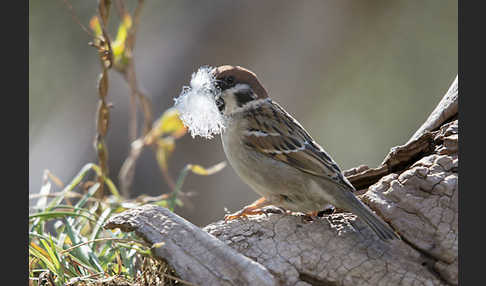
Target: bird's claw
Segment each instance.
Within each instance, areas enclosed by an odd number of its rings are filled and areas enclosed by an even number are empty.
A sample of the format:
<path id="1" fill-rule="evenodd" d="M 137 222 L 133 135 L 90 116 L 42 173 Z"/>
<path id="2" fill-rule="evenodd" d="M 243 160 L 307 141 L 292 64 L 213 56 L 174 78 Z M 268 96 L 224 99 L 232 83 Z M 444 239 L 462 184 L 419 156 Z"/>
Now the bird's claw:
<path id="1" fill-rule="evenodd" d="M 250 215 L 255 215 L 264 214 L 268 216 L 268 214 L 264 211 L 260 209 L 243 209 L 234 213 L 225 215 L 225 219 L 224 217 L 225 222 L 227 222 L 236 219 L 245 218 Z"/>
<path id="2" fill-rule="evenodd" d="M 232 214 L 226 214 L 224 218 L 225 223 L 226 222 L 236 219 L 244 217 L 246 217 L 247 216 L 240 211 L 239 211 L 237 212 L 236 212 Z"/>

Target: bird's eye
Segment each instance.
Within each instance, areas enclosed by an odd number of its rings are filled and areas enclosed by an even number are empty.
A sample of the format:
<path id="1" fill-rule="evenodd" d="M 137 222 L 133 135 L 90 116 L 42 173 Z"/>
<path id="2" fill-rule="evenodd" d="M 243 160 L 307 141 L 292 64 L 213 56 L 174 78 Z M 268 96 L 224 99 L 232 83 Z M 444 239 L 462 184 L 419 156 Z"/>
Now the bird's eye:
<path id="1" fill-rule="evenodd" d="M 234 86 L 235 84 L 235 80 L 234 76 L 225 76 L 220 78 L 218 78 L 216 83 L 216 87 L 223 91 Z"/>
<path id="2" fill-rule="evenodd" d="M 225 80 L 228 85 L 232 85 L 234 82 L 234 77 L 232 76 L 227 76 Z"/>

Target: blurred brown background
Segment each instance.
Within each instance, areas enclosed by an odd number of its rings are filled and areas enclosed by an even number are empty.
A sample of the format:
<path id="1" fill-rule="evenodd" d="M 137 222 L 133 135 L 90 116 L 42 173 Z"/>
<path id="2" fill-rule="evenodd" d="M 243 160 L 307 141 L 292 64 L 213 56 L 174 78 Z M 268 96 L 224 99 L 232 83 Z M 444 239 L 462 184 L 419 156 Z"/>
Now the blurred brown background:
<path id="1" fill-rule="evenodd" d="M 249 68 L 257 74 L 273 98 L 293 114 L 344 170 L 362 164 L 373 167 L 381 162 L 390 147 L 405 143 L 439 101 L 458 72 L 457 1 L 193 1 L 164 1 L 146 0 L 135 49 L 135 62 L 139 83 L 152 101 L 155 117 L 173 105 L 173 99 L 189 81 L 191 73 L 202 65 L 234 64 Z M 39 192 L 43 169 L 49 169 L 66 183 L 88 162 L 97 162 L 92 142 L 95 131 L 94 117 L 97 103 L 96 82 L 100 69 L 96 51 L 86 44 L 91 39 L 72 19 L 63 1 L 29 1 L 29 192 Z M 233 212 L 256 199 L 257 195 L 239 179 L 230 166 L 210 177 L 189 175 L 185 182 L 184 191 L 194 191 L 198 196 L 191 198 L 192 204 L 176 210 L 180 215 L 201 226 L 224 217 L 224 206 Z M 128 134 L 129 89 L 119 74 L 112 70 L 110 74 L 109 100 L 114 104 L 107 141 L 111 176 L 117 184 L 117 175 L 129 149 Z M 194 162 L 207 167 L 225 159 L 220 140 L 193 139 L 188 135 L 179 140 L 169 165 L 174 178 L 185 164 Z M 135 194 L 157 195 L 169 191 L 162 178 L 152 151 L 148 148 L 138 160 L 133 190 Z M 96 1 L 70 0 L 82 23 L 87 25 L 96 8 Z M 127 1 L 127 8 L 134 7 L 135 1 Z"/>

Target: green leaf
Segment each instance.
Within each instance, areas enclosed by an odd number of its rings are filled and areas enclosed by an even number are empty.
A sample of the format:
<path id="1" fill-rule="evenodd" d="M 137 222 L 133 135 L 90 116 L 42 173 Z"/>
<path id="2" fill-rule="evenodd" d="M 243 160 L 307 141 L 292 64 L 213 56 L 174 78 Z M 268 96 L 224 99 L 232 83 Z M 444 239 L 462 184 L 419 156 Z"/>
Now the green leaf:
<path id="1" fill-rule="evenodd" d="M 126 43 L 129 31 L 132 26 L 132 20 L 130 14 L 126 13 L 123 18 L 118 28 L 117 36 L 111 45 L 116 65 L 122 65 L 122 70 L 124 64 L 128 63 L 126 48 Z"/>
<path id="2" fill-rule="evenodd" d="M 40 240 L 45 250 L 47 251 L 49 259 L 53 264 L 55 268 L 54 274 L 59 275 L 60 265 L 60 263 L 57 256 L 54 252 L 53 248 L 50 246 L 49 241 L 47 241 L 43 239 Z"/>
<path id="3" fill-rule="evenodd" d="M 89 188 L 87 193 L 76 203 L 75 207 L 80 208 L 84 206 L 87 200 L 91 197 L 97 192 L 100 187 L 100 183 L 95 183 Z"/>
<path id="4" fill-rule="evenodd" d="M 183 206 L 183 202 L 178 198 L 174 198 L 176 199 L 174 201 L 177 206 L 182 207 Z"/>
<path id="5" fill-rule="evenodd" d="M 168 203 L 167 200 L 163 200 L 159 201 L 153 203 L 162 207 L 166 208 L 168 207 Z"/>
<path id="6" fill-rule="evenodd" d="M 82 261 L 85 264 L 90 265 L 89 255 L 90 249 L 85 246 L 87 245 L 83 245 L 83 246 L 73 249 L 70 253 L 75 257 Z M 68 236 L 73 244 L 74 245 L 79 244 L 83 242 L 81 236 L 80 238 L 79 233 L 75 232 L 70 224 L 66 218 L 65 220 L 66 232 Z"/>
<path id="7" fill-rule="evenodd" d="M 56 268 L 54 264 L 52 263 L 48 257 L 49 256 L 46 256 L 40 251 L 32 246 L 32 242 L 30 246 L 29 244 L 29 254 L 37 258 L 43 262 L 46 268 L 47 267 L 51 272 L 55 273 L 56 272 Z"/>
<path id="8" fill-rule="evenodd" d="M 82 167 L 82 168 L 69 184 L 61 191 L 61 195 L 59 195 L 56 199 L 52 200 L 48 207 L 49 208 L 59 204 L 63 201 L 65 194 L 72 191 L 82 180 L 85 176 L 89 170 L 93 169 L 96 165 L 92 163 L 89 163 Z"/>
<path id="9" fill-rule="evenodd" d="M 96 225 L 95 226 L 92 231 L 90 238 L 90 240 L 92 240 L 96 239 L 105 221 L 108 217 L 111 214 L 112 210 L 111 208 L 106 208 L 108 209 L 105 209 L 99 218 Z M 93 247 L 94 242 L 89 245 L 92 247 Z"/>

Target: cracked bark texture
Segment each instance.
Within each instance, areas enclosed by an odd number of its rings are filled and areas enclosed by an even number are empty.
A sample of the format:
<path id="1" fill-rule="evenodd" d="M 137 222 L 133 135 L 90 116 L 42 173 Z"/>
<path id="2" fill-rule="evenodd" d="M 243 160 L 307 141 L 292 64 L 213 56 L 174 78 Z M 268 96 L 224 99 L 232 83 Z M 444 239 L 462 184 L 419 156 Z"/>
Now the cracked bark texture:
<path id="1" fill-rule="evenodd" d="M 266 268 L 228 247 L 219 240 L 203 231 L 201 229 L 173 213 L 168 209 L 152 205 L 145 205 L 113 217 L 103 226 L 108 229 L 119 228 L 123 231 L 128 232 L 134 231 L 141 237 L 152 245 L 152 252 L 155 256 L 164 260 L 185 280 L 201 285 L 249 285 L 253 283 L 257 285 L 276 285 L 276 281 Z"/>
<path id="2" fill-rule="evenodd" d="M 449 90 L 427 120 L 405 145 L 392 148 L 381 165 L 375 168 L 362 166 L 346 171 L 346 175 L 357 188 L 361 199 L 401 235 L 402 240 L 381 241 L 367 225 L 350 213 L 337 213 L 308 222 L 297 215 L 281 214 L 260 215 L 226 223 L 218 221 L 201 229 L 163 208 L 148 205 L 128 211 L 110 219 L 106 227 L 111 228 L 120 227 L 126 231 L 135 231 L 149 243 L 166 242 L 163 246 L 155 249 L 155 255 L 168 262 L 183 279 L 201 285 L 458 285 L 458 121 L 457 117 L 458 83 L 457 77 Z"/>

